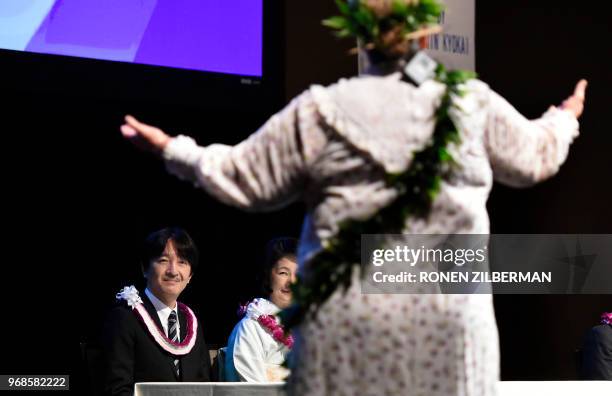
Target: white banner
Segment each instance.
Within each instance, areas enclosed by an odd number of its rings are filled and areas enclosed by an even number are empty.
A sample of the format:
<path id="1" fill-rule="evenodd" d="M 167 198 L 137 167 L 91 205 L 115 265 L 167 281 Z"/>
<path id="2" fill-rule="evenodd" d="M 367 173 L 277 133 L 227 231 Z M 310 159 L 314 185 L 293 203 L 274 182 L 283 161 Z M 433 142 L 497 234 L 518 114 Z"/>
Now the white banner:
<path id="1" fill-rule="evenodd" d="M 443 0 L 447 7 L 441 18 L 440 24 L 443 30 L 440 34 L 433 35 L 428 38 L 428 46 L 430 55 L 445 65 L 450 69 L 462 69 L 475 71 L 475 0 Z"/>

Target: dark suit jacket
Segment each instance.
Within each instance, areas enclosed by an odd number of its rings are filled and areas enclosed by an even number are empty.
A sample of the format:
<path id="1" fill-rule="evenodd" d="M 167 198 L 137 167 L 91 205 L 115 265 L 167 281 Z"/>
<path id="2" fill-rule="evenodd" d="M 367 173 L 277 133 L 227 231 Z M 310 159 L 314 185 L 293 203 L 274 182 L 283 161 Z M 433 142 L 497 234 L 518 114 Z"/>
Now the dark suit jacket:
<path id="1" fill-rule="evenodd" d="M 163 350 L 151 336 L 145 326 L 124 302 L 112 310 L 106 323 L 103 336 L 104 345 L 105 369 L 104 394 L 125 396 L 132 395 L 134 383 L 139 382 L 197 382 L 210 380 L 210 361 L 208 349 L 204 339 L 200 321 L 198 328 L 196 342 L 190 353 L 179 358 L 180 362 L 180 379 L 176 376 L 173 362 L 175 357 Z M 159 327 L 163 328 L 154 307 L 146 295 L 142 295 L 143 305 Z M 180 339 L 185 340 L 187 329 L 185 316 L 180 310 L 178 316 L 180 327 Z"/>
<path id="2" fill-rule="evenodd" d="M 582 353 L 581 378 L 589 380 L 612 380 L 612 326 L 608 325 L 600 325 L 592 328 L 587 334 L 584 340 Z"/>

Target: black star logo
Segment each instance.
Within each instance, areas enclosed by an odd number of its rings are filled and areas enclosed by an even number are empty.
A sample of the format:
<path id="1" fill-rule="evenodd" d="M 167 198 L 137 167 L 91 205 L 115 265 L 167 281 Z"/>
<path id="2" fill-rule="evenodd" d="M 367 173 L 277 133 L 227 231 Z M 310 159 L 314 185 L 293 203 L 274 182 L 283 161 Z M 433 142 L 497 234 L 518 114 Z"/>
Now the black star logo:
<path id="1" fill-rule="evenodd" d="M 572 294 L 581 292 L 584 286 L 587 277 L 592 268 L 595 261 L 598 256 L 597 254 L 583 254 L 581 245 L 579 240 L 576 240 L 575 256 L 571 256 L 566 252 L 566 256 L 558 259 L 560 261 L 569 264 L 569 277 L 567 285 L 567 292 Z"/>

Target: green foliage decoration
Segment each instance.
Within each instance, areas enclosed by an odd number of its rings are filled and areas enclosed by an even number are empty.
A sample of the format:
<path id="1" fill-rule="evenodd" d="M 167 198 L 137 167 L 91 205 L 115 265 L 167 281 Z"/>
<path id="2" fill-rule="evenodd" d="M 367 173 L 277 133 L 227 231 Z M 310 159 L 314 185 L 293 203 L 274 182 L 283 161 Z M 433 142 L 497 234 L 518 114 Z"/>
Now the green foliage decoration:
<path id="1" fill-rule="evenodd" d="M 437 0 L 421 0 L 408 3 L 401 0 L 394 0 L 391 7 L 391 12 L 383 16 L 378 16 L 365 2 L 358 0 L 335 0 L 341 15 L 331 17 L 323 21 L 324 25 L 335 30 L 338 37 L 355 37 L 366 43 L 377 43 L 380 39 L 381 33 L 400 25 L 405 34 L 411 33 L 425 26 L 437 24 L 445 7 Z"/>

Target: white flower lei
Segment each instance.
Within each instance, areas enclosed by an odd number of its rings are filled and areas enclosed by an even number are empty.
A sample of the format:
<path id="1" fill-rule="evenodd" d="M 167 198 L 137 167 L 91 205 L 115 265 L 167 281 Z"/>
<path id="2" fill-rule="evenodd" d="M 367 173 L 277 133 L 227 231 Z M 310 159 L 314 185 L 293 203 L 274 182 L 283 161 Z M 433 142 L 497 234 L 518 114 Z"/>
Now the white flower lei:
<path id="1" fill-rule="evenodd" d="M 198 325 L 198 322 L 192 310 L 184 304 L 177 302 L 177 307 L 187 315 L 187 335 L 184 341 L 179 343 L 169 340 L 164 331 L 158 327 L 156 323 L 144 307 L 143 301 L 139 295 L 138 291 L 133 285 L 124 287 L 115 297 L 119 300 L 125 300 L 127 304 L 137 316 L 144 324 L 150 334 L 153 338 L 164 350 L 173 355 L 178 356 L 182 356 L 190 353 L 195 344 Z"/>

